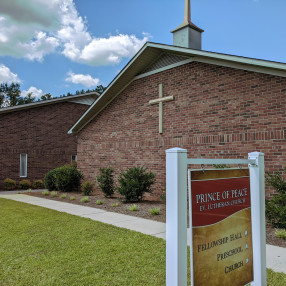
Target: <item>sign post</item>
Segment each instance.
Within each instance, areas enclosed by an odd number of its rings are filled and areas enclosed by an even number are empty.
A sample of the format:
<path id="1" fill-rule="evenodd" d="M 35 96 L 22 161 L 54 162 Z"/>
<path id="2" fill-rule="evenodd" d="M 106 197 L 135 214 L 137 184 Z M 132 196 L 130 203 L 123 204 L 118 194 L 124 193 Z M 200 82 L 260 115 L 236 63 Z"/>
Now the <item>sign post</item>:
<path id="1" fill-rule="evenodd" d="M 189 179 L 190 199 L 191 262 L 192 268 L 191 275 L 195 285 L 206 285 L 210 283 L 214 285 L 235 285 L 242 286 L 249 282 L 254 286 L 266 286 L 265 211 L 264 165 L 264 154 L 257 152 L 249 153 L 248 159 L 187 159 L 187 150 L 177 148 L 166 150 L 166 192 L 167 196 L 166 229 L 166 286 L 187 286 L 187 164 L 200 165 L 226 164 L 239 165 L 248 165 L 249 169 L 236 168 L 238 169 L 209 170 L 193 172 L 191 182 Z M 193 273 L 194 264 L 196 269 Z"/>

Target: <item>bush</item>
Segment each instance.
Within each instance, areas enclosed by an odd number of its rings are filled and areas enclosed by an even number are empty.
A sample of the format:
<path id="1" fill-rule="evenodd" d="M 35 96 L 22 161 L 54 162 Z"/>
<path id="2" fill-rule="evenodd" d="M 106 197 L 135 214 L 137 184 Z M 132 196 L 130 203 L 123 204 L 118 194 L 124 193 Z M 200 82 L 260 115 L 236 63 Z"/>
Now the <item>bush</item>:
<path id="1" fill-rule="evenodd" d="M 33 184 L 33 188 L 36 189 L 41 189 L 45 186 L 44 185 L 42 180 L 34 180 Z"/>
<path id="2" fill-rule="evenodd" d="M 149 210 L 149 214 L 152 215 L 159 215 L 160 213 L 160 208 L 153 208 Z"/>
<path id="3" fill-rule="evenodd" d="M 81 190 L 85 196 L 89 196 L 93 191 L 93 185 L 92 183 L 87 181 L 88 182 L 86 182 L 82 184 L 82 188 Z"/>
<path id="4" fill-rule="evenodd" d="M 94 203 L 96 203 L 96 205 L 102 205 L 103 203 L 103 201 L 102 200 L 98 200 Z"/>
<path id="5" fill-rule="evenodd" d="M 99 186 L 105 197 L 111 197 L 114 193 L 114 184 L 113 175 L 114 171 L 113 168 L 109 167 L 105 168 L 100 168 L 100 175 L 96 177 L 96 180 L 99 184 Z"/>
<path id="6" fill-rule="evenodd" d="M 151 187 L 155 182 L 155 174 L 147 171 L 145 167 L 136 167 L 130 168 L 120 174 L 118 179 L 119 183 L 118 192 L 124 196 L 126 202 L 137 202 L 142 200 L 144 193 L 151 193 L 152 191 Z"/>
<path id="7" fill-rule="evenodd" d="M 286 228 L 286 182 L 278 172 L 277 172 L 273 175 L 268 175 L 266 179 L 267 184 L 272 187 L 276 190 L 277 194 L 272 197 L 268 200 L 266 200 L 266 216 L 270 222 L 274 227 L 281 228 Z M 286 169 L 284 169 L 285 173 Z"/>
<path id="8" fill-rule="evenodd" d="M 134 204 L 130 206 L 129 209 L 131 211 L 138 211 L 139 210 L 137 205 L 135 204 Z"/>
<path id="9" fill-rule="evenodd" d="M 89 197 L 87 196 L 82 198 L 81 197 L 80 202 L 85 203 L 89 202 Z"/>
<path id="10" fill-rule="evenodd" d="M 31 188 L 32 184 L 31 184 L 30 180 L 24 179 L 25 180 L 21 180 L 19 183 L 19 187 L 22 189 L 26 190 L 30 188 Z"/>
<path id="11" fill-rule="evenodd" d="M 45 175 L 44 182 L 44 184 L 45 188 L 49 190 L 50 191 L 56 190 L 56 169 L 54 169 L 50 171 Z"/>
<path id="12" fill-rule="evenodd" d="M 4 186 L 5 190 L 14 190 L 16 187 L 16 181 L 12 180 L 13 179 L 6 178 L 4 181 Z"/>
<path id="13" fill-rule="evenodd" d="M 275 236 L 280 239 L 286 240 L 286 230 L 284 229 L 276 229 L 275 232 Z"/>
<path id="14" fill-rule="evenodd" d="M 81 172 L 73 166 L 64 166 L 57 168 L 47 173 L 44 180 L 45 182 L 45 186 L 48 190 L 52 191 L 53 190 L 60 190 L 64 192 L 77 191 L 79 190 L 83 176 Z"/>

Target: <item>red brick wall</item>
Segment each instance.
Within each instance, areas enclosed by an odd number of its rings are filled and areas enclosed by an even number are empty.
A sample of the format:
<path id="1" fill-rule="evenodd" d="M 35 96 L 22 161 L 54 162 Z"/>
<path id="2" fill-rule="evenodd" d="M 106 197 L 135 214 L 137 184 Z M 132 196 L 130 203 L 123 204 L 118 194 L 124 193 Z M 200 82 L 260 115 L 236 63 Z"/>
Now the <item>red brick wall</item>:
<path id="1" fill-rule="evenodd" d="M 19 178 L 20 154 L 24 153 L 28 154 L 28 178 L 32 181 L 35 179 L 43 179 L 46 172 L 54 168 L 71 162 L 71 155 L 76 154 L 76 137 L 66 133 L 89 106 L 80 104 L 65 102 L 19 111 L 4 114 L 0 114 L 0 190 L 3 186 L 3 182 L 5 178 L 11 178 L 18 182 L 24 178 Z"/>
<path id="2" fill-rule="evenodd" d="M 191 63 L 134 81 L 88 125 L 78 135 L 78 166 L 84 173 L 86 179 L 93 180 L 98 173 L 99 167 L 110 165 L 116 169 L 116 174 L 129 167 L 143 164 L 157 174 L 156 195 L 165 189 L 165 149 L 176 147 L 188 149 L 189 157 L 230 158 L 247 158 L 247 152 L 260 151 L 265 153 L 266 171 L 272 172 L 280 169 L 286 161 L 286 79 L 279 77 L 202 63 Z M 149 105 L 148 101 L 159 97 L 158 85 L 162 82 L 164 96 L 174 95 L 175 101 L 163 103 L 163 135 L 158 134 L 158 125 L 159 109 L 158 105 Z"/>

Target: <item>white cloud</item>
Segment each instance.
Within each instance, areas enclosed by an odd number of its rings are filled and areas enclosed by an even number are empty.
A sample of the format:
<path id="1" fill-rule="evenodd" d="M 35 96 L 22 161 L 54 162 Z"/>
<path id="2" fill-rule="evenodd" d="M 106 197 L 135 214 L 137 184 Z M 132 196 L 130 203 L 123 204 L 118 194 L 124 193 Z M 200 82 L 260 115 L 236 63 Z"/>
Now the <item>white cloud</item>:
<path id="1" fill-rule="evenodd" d="M 16 83 L 20 83 L 21 81 L 18 76 L 18 75 L 12 72 L 11 71 L 8 67 L 3 64 L 0 64 L 0 83 L 6 83 L 6 82 L 10 84 L 13 82 Z"/>
<path id="2" fill-rule="evenodd" d="M 32 96 L 37 98 L 37 99 L 41 97 L 43 95 L 43 91 L 41 89 L 37 89 L 37 88 L 32 86 L 27 90 L 23 90 L 21 93 L 22 96 L 24 97 L 28 95 L 30 93 L 32 93 Z"/>
<path id="3" fill-rule="evenodd" d="M 91 87 L 95 87 L 99 84 L 100 80 L 97 78 L 92 78 L 92 76 L 88 74 L 87 75 L 81 74 L 76 74 L 72 72 L 70 72 L 69 71 L 68 76 L 66 79 L 67 82 L 71 82 L 75 84 L 79 84 L 84 85 L 84 86 L 89 88 Z"/>
<path id="4" fill-rule="evenodd" d="M 73 61 L 91 65 L 106 65 L 119 63 L 123 58 L 133 56 L 149 38 L 149 35 L 143 34 L 142 39 L 138 38 L 134 35 L 119 34 L 103 38 L 96 38 L 87 30 L 87 21 L 80 16 L 76 8 L 73 0 L 27 0 L 23 1 L 17 0 L 0 0 L 0 55 L 8 55 L 16 57 L 24 57 L 30 60 L 42 61 L 46 55 L 58 51 L 68 58 Z"/>

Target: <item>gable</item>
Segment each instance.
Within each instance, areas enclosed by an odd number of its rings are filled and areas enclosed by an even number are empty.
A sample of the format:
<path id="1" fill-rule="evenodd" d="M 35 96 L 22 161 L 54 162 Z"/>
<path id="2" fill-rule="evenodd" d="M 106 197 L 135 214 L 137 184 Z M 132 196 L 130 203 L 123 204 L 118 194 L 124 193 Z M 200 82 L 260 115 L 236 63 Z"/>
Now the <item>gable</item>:
<path id="1" fill-rule="evenodd" d="M 286 77 L 286 64 L 247 58 L 204 51 L 165 45 L 152 43 L 146 43 L 145 45 L 115 78 L 110 84 L 105 91 L 91 106 L 69 131 L 70 134 L 79 132 L 85 126 L 96 116 L 135 80 L 179 66 L 191 62 L 196 62 L 207 63 L 218 66 L 235 68 L 236 69 L 277 76 Z"/>

